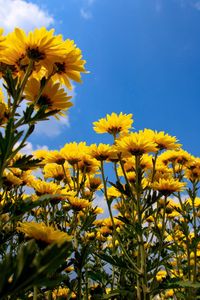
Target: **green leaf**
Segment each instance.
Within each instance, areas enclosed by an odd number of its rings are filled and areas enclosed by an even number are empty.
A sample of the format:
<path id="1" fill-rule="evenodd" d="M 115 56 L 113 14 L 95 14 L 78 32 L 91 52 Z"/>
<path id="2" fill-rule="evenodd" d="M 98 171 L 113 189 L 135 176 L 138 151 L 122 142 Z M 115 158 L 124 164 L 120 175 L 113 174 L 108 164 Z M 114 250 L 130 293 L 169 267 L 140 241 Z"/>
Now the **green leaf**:
<path id="1" fill-rule="evenodd" d="M 22 170 L 27 170 L 31 168 L 35 167 L 42 161 L 39 159 L 33 159 L 33 155 L 24 155 L 20 157 L 12 164 L 12 167 L 19 168 Z"/>
<path id="2" fill-rule="evenodd" d="M 44 250 L 39 250 L 38 246 L 34 240 L 32 240 L 25 244 L 21 244 L 17 253 L 15 256 L 7 255 L 0 263 L 0 273 L 2 277 L 0 283 L 0 300 L 9 295 L 11 296 L 26 289 L 31 288 L 34 286 L 41 287 L 47 286 L 52 286 L 52 281 L 51 279 L 53 274 L 61 265 L 65 263 L 66 258 L 71 254 L 71 243 L 67 242 L 60 244 L 53 243 L 45 247 Z M 53 283 L 55 284 L 55 279 L 53 279 Z"/>

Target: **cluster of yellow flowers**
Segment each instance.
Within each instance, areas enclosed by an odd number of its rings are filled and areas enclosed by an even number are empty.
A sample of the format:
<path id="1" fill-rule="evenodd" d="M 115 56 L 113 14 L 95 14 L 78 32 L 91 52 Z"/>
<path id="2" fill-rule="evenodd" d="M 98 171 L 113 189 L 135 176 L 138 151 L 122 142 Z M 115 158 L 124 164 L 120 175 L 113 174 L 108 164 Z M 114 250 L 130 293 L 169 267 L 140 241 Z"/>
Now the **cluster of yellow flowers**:
<path id="1" fill-rule="evenodd" d="M 81 50 L 76 46 L 73 40 L 63 40 L 62 35 L 54 35 L 54 29 L 48 30 L 45 28 L 36 29 L 27 34 L 21 29 L 17 28 L 13 31 L 5 36 L 3 34 L 3 30 L 0 30 L 0 77 L 4 77 L 9 68 L 13 76 L 19 78 L 19 81 L 23 80 L 26 73 L 29 78 L 25 85 L 24 94 L 24 98 L 29 102 L 34 104 L 37 109 L 45 105 L 47 106 L 47 111 L 56 111 L 58 116 L 63 114 L 72 104 L 69 100 L 71 99 L 63 85 L 68 89 L 72 89 L 72 85 L 71 81 L 81 82 L 81 72 L 86 72 L 84 66 L 86 61 L 82 59 Z M 0 118 L 1 120 L 1 124 L 5 123 L 5 119 L 8 113 L 8 108 L 1 95 L 0 94 L 1 108 Z M 46 85 L 42 88 L 41 80 L 45 78 L 46 80 Z"/>
<path id="2" fill-rule="evenodd" d="M 113 113 L 93 123 L 95 132 L 99 134 L 107 133 L 113 138 L 110 144 L 101 143 L 88 145 L 84 142 L 68 142 L 59 150 L 46 150 L 42 149 L 32 152 L 31 160 L 16 150 L 17 142 L 23 147 L 32 129 L 31 125 L 37 123 L 37 111 L 44 120 L 43 109 L 58 118 L 72 105 L 64 85 L 68 89 L 72 88 L 72 81 L 81 82 L 81 73 L 85 71 L 81 50 L 70 40 L 63 40 L 62 35 L 54 35 L 54 30 L 37 29 L 27 34 L 17 27 L 14 31 L 5 36 L 0 29 L 0 75 L 8 86 L 12 100 L 4 101 L 4 94 L 0 91 L 0 124 L 6 131 L 6 135 L 0 135 L 1 141 L 0 153 L 1 157 L 0 224 L 3 233 L 14 232 L 19 240 L 25 237 L 36 240 L 40 247 L 54 244 L 59 245 L 65 242 L 72 243 L 73 249 L 70 257 L 67 261 L 63 273 L 67 274 L 73 272 L 77 274 L 77 288 L 61 285 L 51 291 L 53 299 L 61 297 L 82 299 L 83 293 L 94 295 L 96 290 L 111 293 L 124 281 L 136 299 L 149 299 L 148 296 L 155 291 L 164 299 L 168 299 L 178 292 L 182 292 L 183 288 L 168 289 L 163 293 L 163 285 L 168 279 L 192 281 L 196 283 L 200 277 L 199 268 L 200 247 L 199 236 L 200 200 L 198 193 L 200 178 L 200 159 L 183 150 L 177 138 L 162 131 L 156 131 L 149 129 L 134 131 L 132 114 Z M 100 281 L 98 286 L 94 284 L 94 278 L 98 278 L 91 269 L 96 267 L 98 272 L 105 273 L 104 265 L 98 261 L 103 257 L 112 266 L 112 283 Z M 22 101 L 26 101 L 28 108 L 22 117 L 16 112 Z M 29 129 L 21 144 L 19 140 L 23 134 L 18 133 L 19 126 L 27 125 Z M 81 287 L 82 279 L 89 273 L 92 280 L 85 279 L 85 287 Z M 11 139 L 15 141 L 11 148 L 6 148 L 7 141 L 11 144 Z M 36 116 L 32 117 L 31 105 L 36 112 Z M 15 213 L 17 219 L 13 222 L 9 222 Z M 23 211 L 27 204 L 32 208 Z"/>

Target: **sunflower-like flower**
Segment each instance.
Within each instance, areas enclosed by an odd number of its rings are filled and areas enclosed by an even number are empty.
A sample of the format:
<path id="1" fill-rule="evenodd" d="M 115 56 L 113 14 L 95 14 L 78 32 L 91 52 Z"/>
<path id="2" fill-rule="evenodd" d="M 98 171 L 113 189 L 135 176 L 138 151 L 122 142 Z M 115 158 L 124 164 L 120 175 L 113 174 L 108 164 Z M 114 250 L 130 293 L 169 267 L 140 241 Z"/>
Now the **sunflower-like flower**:
<path id="1" fill-rule="evenodd" d="M 178 192 L 183 190 L 186 184 L 187 183 L 181 182 L 173 178 L 168 179 L 162 178 L 160 178 L 159 180 L 152 183 L 152 188 L 155 190 L 159 191 L 164 195 L 168 195 L 174 192 Z"/>
<path id="2" fill-rule="evenodd" d="M 109 199 L 113 199 L 117 198 L 121 196 L 121 193 L 113 186 L 112 186 L 108 188 L 107 191 L 107 195 Z"/>
<path id="3" fill-rule="evenodd" d="M 59 165 L 55 163 L 49 163 L 45 165 L 43 170 L 44 172 L 44 178 L 46 179 L 51 178 L 55 178 L 53 179 L 58 180 L 60 181 L 64 179 L 70 180 L 70 174 L 68 166 L 67 166 L 65 162 L 64 166 L 64 170 L 63 171 L 63 166 Z"/>
<path id="4" fill-rule="evenodd" d="M 19 178 L 19 179 L 22 183 L 20 184 L 27 185 L 29 186 L 32 181 L 35 180 L 35 176 L 32 175 L 32 171 L 30 170 L 22 171 L 21 169 L 17 168 L 10 168 L 10 169 L 12 173 L 12 175 L 13 175 Z"/>
<path id="5" fill-rule="evenodd" d="M 102 181 L 100 177 L 93 177 L 89 176 L 86 181 L 86 184 L 85 182 L 87 189 L 88 187 L 90 191 L 94 191 L 98 190 L 102 188 Z"/>
<path id="6" fill-rule="evenodd" d="M 76 47 L 76 46 L 73 40 L 71 40 L 67 39 L 64 43 L 65 50 L 64 55 L 63 57 L 57 60 L 54 64 L 54 71 L 53 80 L 57 81 L 57 80 L 65 84 L 68 89 L 72 89 L 72 86 L 70 80 L 73 80 L 80 83 L 81 81 L 81 72 L 87 73 L 84 67 L 86 61 L 82 59 L 82 53 L 80 49 Z"/>
<path id="7" fill-rule="evenodd" d="M 67 95 L 67 94 L 63 88 L 61 87 L 59 83 L 55 83 L 51 80 L 49 80 L 42 91 L 41 95 L 38 98 L 38 96 L 40 92 L 40 81 L 34 78 L 31 78 L 28 82 L 25 89 L 25 99 L 33 103 L 38 108 L 40 108 L 44 106 L 48 106 L 47 107 L 46 111 L 48 112 L 55 111 L 55 115 L 58 119 L 58 116 L 65 116 L 64 111 L 68 110 L 72 105 L 73 104 L 69 101 L 72 97 Z"/>
<path id="8" fill-rule="evenodd" d="M 200 181 L 200 158 L 198 157 L 194 157 L 187 163 L 186 168 L 185 177 L 191 181 L 193 182 L 196 181 Z"/>
<path id="9" fill-rule="evenodd" d="M 90 155 L 94 158 L 99 161 L 103 161 L 108 159 L 108 157 L 112 155 L 113 151 L 113 150 L 109 144 L 105 144 L 101 143 L 98 145 L 94 144 L 90 145 L 89 150 Z"/>
<path id="10" fill-rule="evenodd" d="M 57 230 L 50 226 L 46 226 L 44 223 L 26 222 L 19 222 L 17 229 L 18 231 L 23 233 L 30 238 L 34 238 L 35 240 L 45 242 L 43 243 L 48 244 L 55 243 L 60 244 L 64 242 L 70 242 L 72 238 L 72 237 L 67 234 L 67 233 Z"/>
<path id="11" fill-rule="evenodd" d="M 88 150 L 88 147 L 87 147 L 85 142 L 75 143 L 77 142 L 71 142 L 73 143 L 68 143 L 60 150 L 60 154 L 64 157 L 69 164 L 74 165 L 81 161 L 85 154 Z"/>
<path id="12" fill-rule="evenodd" d="M 34 151 L 33 150 L 32 154 L 34 157 L 35 158 L 43 160 L 46 158 L 46 154 L 47 155 L 49 150 L 45 149 L 39 149 Z"/>
<path id="13" fill-rule="evenodd" d="M 145 153 L 154 152 L 158 151 L 157 150 L 157 148 L 155 142 L 153 142 L 151 136 L 148 136 L 142 131 L 138 132 L 137 134 L 137 132 L 131 133 L 129 135 L 117 140 L 116 144 L 119 151 L 126 156 L 135 155 L 141 155 Z"/>
<path id="14" fill-rule="evenodd" d="M 180 148 L 181 144 L 178 144 L 177 141 L 176 137 L 171 136 L 167 134 L 163 131 L 158 132 L 150 129 L 144 129 L 143 133 L 147 135 L 147 137 L 152 137 L 152 141 L 156 143 L 158 149 L 161 150 L 165 149 L 168 150 L 175 150 L 179 148 Z"/>
<path id="15" fill-rule="evenodd" d="M 83 156 L 80 162 L 78 162 L 78 167 L 81 172 L 85 174 L 95 174 L 96 172 L 99 168 L 99 162 L 92 158 L 88 155 L 87 154 Z"/>
<path id="16" fill-rule="evenodd" d="M 92 204 L 88 201 L 88 200 L 76 197 L 70 197 L 72 196 L 68 197 L 67 196 L 70 205 L 72 208 L 73 209 L 78 211 L 83 209 L 86 208 Z"/>
<path id="17" fill-rule="evenodd" d="M 65 49 L 64 43 L 61 35 L 54 36 L 54 29 L 48 30 L 44 27 L 38 29 L 37 27 L 34 31 L 30 31 L 27 35 L 21 28 L 17 28 L 7 36 L 6 44 L 8 45 L 4 54 L 3 58 L 3 62 L 9 65 L 14 65 L 18 71 L 25 71 L 31 59 L 34 63 L 34 68 L 38 67 L 38 71 L 42 66 L 48 70 L 52 72 L 53 68 L 53 63 L 64 55 Z"/>
<path id="18" fill-rule="evenodd" d="M 132 118 L 132 114 L 123 114 L 122 112 L 118 115 L 115 113 L 110 114 L 112 115 L 107 114 L 105 118 L 101 118 L 99 121 L 93 122 L 94 127 L 93 127 L 95 132 L 100 133 L 108 133 L 114 135 L 121 133 L 127 133 L 132 127 L 133 120 Z"/>
<path id="19" fill-rule="evenodd" d="M 186 151 L 181 149 L 179 150 L 169 150 L 161 154 L 158 158 L 158 162 L 165 163 L 163 164 L 168 165 L 170 163 L 178 163 L 182 165 L 184 165 L 191 161 L 191 157 L 193 157 Z"/>
<path id="20" fill-rule="evenodd" d="M 103 226 L 107 226 L 108 228 L 113 229 L 113 226 L 111 218 L 110 217 L 108 218 L 103 219 Z M 115 226 L 117 227 L 121 227 L 123 224 L 124 223 L 115 217 L 113 218 Z"/>
<path id="21" fill-rule="evenodd" d="M 51 182 L 47 182 L 40 180 L 34 180 L 30 185 L 31 187 L 35 189 L 37 195 L 40 196 L 46 194 L 51 194 L 53 195 L 58 194 L 62 194 L 61 187 L 55 183 Z"/>
<path id="22" fill-rule="evenodd" d="M 60 153 L 58 150 L 52 150 L 48 151 L 45 158 L 44 163 L 55 163 L 59 165 L 63 165 L 65 163 L 65 159 L 64 158 Z"/>
<path id="23" fill-rule="evenodd" d="M 3 181 L 4 185 L 8 188 L 16 187 L 22 185 L 23 185 L 23 181 L 12 173 L 10 172 L 4 171 L 3 176 Z"/>

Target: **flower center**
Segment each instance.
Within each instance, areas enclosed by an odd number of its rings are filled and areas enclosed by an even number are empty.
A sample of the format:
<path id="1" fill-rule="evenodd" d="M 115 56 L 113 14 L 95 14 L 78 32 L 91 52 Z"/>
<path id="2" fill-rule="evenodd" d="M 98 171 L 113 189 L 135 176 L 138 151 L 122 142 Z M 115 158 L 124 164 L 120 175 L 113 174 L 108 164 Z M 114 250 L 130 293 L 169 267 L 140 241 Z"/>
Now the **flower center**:
<path id="1" fill-rule="evenodd" d="M 61 74 L 65 72 L 65 63 L 61 63 L 57 62 L 55 63 L 56 67 L 56 73 Z"/>
<path id="2" fill-rule="evenodd" d="M 27 54 L 30 60 L 31 59 L 35 61 L 39 61 L 44 59 L 45 57 L 45 53 L 41 52 L 38 47 L 32 48 L 28 47 L 27 50 Z"/>
<path id="3" fill-rule="evenodd" d="M 50 108 L 51 106 L 52 108 L 52 101 L 51 100 L 47 95 L 43 94 L 44 95 L 41 95 L 38 101 L 38 104 L 40 107 L 46 105 Z"/>

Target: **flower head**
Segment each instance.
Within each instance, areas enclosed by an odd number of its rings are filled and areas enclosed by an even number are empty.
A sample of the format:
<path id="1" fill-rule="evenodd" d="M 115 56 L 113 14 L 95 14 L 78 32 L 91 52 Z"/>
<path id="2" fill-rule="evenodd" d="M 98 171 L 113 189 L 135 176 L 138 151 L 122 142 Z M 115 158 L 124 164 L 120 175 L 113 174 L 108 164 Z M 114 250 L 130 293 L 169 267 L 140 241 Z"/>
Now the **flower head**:
<path id="1" fill-rule="evenodd" d="M 110 115 L 107 114 L 105 118 L 103 118 L 98 121 L 93 123 L 95 132 L 100 133 L 107 133 L 115 135 L 120 133 L 124 133 L 128 132 L 129 129 L 131 129 L 133 121 L 132 116 L 132 114 L 127 114 L 129 115 L 124 114 L 121 112 L 118 116 L 115 112 Z"/>
<path id="2" fill-rule="evenodd" d="M 152 188 L 159 191 L 164 195 L 168 195 L 174 192 L 182 191 L 186 184 L 187 183 L 181 182 L 173 178 L 168 179 L 162 178 L 160 178 L 159 181 L 156 181 L 152 183 Z"/>
<path id="3" fill-rule="evenodd" d="M 37 108 L 41 108 L 43 106 L 47 106 L 46 111 L 48 112 L 55 111 L 56 116 L 62 116 L 64 115 L 64 111 L 68 110 L 72 105 L 73 104 L 69 101 L 72 97 L 67 95 L 67 94 L 63 88 L 62 89 L 59 83 L 55 83 L 51 80 L 49 80 L 42 91 L 41 95 L 38 97 L 40 93 L 40 81 L 34 78 L 31 78 L 28 82 L 25 89 L 25 99 L 31 102 L 36 105 Z"/>
<path id="4" fill-rule="evenodd" d="M 75 143 L 77 142 L 71 142 L 73 143 L 68 143 L 60 150 L 60 154 L 64 157 L 69 164 L 74 165 L 81 161 L 87 151 L 87 147 L 85 142 Z"/>
<path id="5" fill-rule="evenodd" d="M 153 142 L 155 142 L 157 146 L 158 149 L 161 150 L 166 149 L 170 150 L 174 150 L 178 149 L 181 145 L 182 144 L 178 144 L 177 141 L 176 137 L 171 136 L 167 134 L 163 131 L 158 132 L 150 129 L 144 129 L 143 133 L 147 135 L 147 137 L 151 137 Z"/>
<path id="6" fill-rule="evenodd" d="M 33 238 L 36 240 L 41 241 L 47 244 L 55 243 L 59 244 L 64 242 L 68 242 L 71 241 L 71 235 L 70 237 L 67 233 L 57 230 L 50 226 L 46 226 L 44 223 L 26 222 L 19 222 L 18 227 L 17 225 L 17 230 L 27 235 L 28 237 Z"/>
<path id="7" fill-rule="evenodd" d="M 17 28 L 7 36 L 7 42 L 6 40 L 7 47 L 3 57 L 3 62 L 9 65 L 14 65 L 18 71 L 25 71 L 30 61 L 34 62 L 34 68 L 40 69 L 43 65 L 47 70 L 52 70 L 54 61 L 59 58 L 62 57 L 65 49 L 63 41 L 61 35 L 54 36 L 54 30 L 52 29 L 48 31 L 45 27 L 37 28 L 27 34 L 21 29 Z"/>
<path id="8" fill-rule="evenodd" d="M 138 132 L 130 133 L 129 135 L 117 140 L 117 147 L 119 151 L 126 156 L 135 155 L 141 155 L 145 153 L 154 152 L 158 151 L 157 150 L 157 148 L 155 142 L 153 142 L 151 136 L 148 137 L 143 131 L 139 131 L 141 132 L 136 133 Z"/>
<path id="9" fill-rule="evenodd" d="M 80 49 L 76 47 L 73 40 L 72 40 L 67 39 L 64 43 L 65 51 L 63 57 L 55 61 L 54 66 L 54 74 L 52 78 L 56 81 L 60 81 L 64 84 L 65 84 L 67 88 L 72 89 L 72 86 L 70 81 L 73 80 L 77 82 L 81 82 L 81 72 L 86 72 L 84 66 L 86 61 L 82 59 L 82 54 Z"/>

